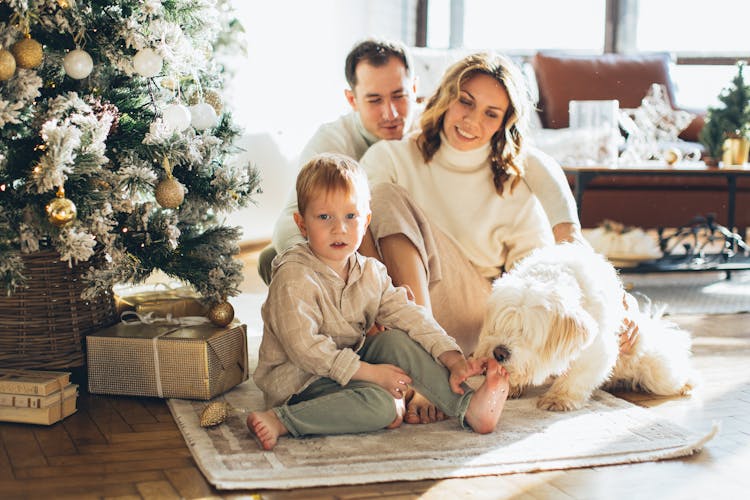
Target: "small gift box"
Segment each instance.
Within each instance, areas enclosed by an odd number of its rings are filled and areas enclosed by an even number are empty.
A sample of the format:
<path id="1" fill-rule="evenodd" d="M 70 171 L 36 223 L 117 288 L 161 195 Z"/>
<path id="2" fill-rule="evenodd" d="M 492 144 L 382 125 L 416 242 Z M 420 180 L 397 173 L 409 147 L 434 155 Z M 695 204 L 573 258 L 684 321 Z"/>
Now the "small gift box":
<path id="1" fill-rule="evenodd" d="M 70 383 L 70 372 L 62 372 L 35 370 L 12 370 L 0 370 L 0 421 L 50 425 L 70 415 L 76 411 L 76 402 L 78 385 Z"/>
<path id="2" fill-rule="evenodd" d="M 226 327 L 217 327 L 209 324 L 189 325 L 134 323 L 120 323 L 89 335 L 86 339 L 89 389 L 90 393 L 147 396 L 207 400 L 225 392 L 248 378 L 246 325 L 235 321 Z"/>
<path id="3" fill-rule="evenodd" d="M 205 316 L 210 308 L 200 301 L 201 297 L 194 289 L 179 282 L 160 283 L 133 285 L 117 285 L 113 287 L 115 302 L 115 307 L 118 314 L 131 310 L 141 314 L 153 313 L 157 316 L 171 315 L 173 317 L 196 316 Z"/>

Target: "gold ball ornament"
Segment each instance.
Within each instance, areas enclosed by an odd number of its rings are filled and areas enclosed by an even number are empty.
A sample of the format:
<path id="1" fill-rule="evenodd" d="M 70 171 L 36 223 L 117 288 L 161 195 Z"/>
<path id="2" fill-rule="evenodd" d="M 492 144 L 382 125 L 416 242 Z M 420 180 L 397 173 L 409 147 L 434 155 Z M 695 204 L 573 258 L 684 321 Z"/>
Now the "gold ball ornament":
<path id="1" fill-rule="evenodd" d="M 160 80 L 160 84 L 162 88 L 165 88 L 169 90 L 175 90 L 179 87 L 179 83 L 175 78 L 169 77 L 165 77 Z"/>
<path id="2" fill-rule="evenodd" d="M 193 93 L 188 101 L 188 105 L 195 105 L 201 102 L 201 101 L 206 103 L 213 107 L 217 115 L 221 115 L 223 107 L 222 99 L 219 93 L 213 90 L 208 90 L 203 93 L 202 100 L 200 95 L 197 91 Z"/>
<path id="3" fill-rule="evenodd" d="M 43 59 L 43 54 L 42 45 L 27 34 L 26 36 L 12 45 L 10 49 L 15 59 L 17 67 L 27 69 L 31 69 L 40 65 Z"/>
<path id="4" fill-rule="evenodd" d="M 58 227 L 63 227 L 75 220 L 77 213 L 77 209 L 74 203 L 69 199 L 65 198 L 64 191 L 61 187 L 57 193 L 56 198 L 49 202 L 45 207 L 49 222 Z"/>
<path id="5" fill-rule="evenodd" d="M 222 327 L 227 326 L 234 318 L 234 310 L 232 306 L 229 302 L 223 301 L 211 307 L 208 312 L 208 318 L 214 325 Z"/>
<path id="6" fill-rule="evenodd" d="M 183 185 L 173 177 L 167 177 L 158 183 L 155 190 L 155 198 L 161 207 L 173 209 L 179 207 L 184 200 L 185 191 Z"/>
<path id="7" fill-rule="evenodd" d="M 15 73 L 16 67 L 16 63 L 15 59 L 13 55 L 10 51 L 4 49 L 0 49 L 0 81 L 5 81 L 11 78 Z"/>

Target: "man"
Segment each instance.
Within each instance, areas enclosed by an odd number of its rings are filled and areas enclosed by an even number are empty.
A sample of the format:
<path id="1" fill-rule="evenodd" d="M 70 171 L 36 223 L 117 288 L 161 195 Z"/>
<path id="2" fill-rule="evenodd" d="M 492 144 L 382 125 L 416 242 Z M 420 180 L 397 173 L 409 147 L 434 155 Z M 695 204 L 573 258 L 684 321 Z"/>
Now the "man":
<path id="1" fill-rule="evenodd" d="M 348 54 L 345 63 L 345 74 L 349 88 L 345 90 L 345 97 L 353 110 L 334 121 L 322 125 L 316 132 L 301 152 L 298 165 L 303 165 L 317 153 L 340 153 L 359 160 L 371 145 L 382 139 L 400 139 L 411 128 L 415 105 L 415 79 L 412 72 L 413 68 L 406 47 L 399 42 L 373 39 L 367 39 L 356 44 Z M 259 257 L 258 272 L 267 285 L 270 281 L 271 262 L 276 255 L 303 240 L 293 219 L 294 212 L 298 211 L 296 196 L 292 193 L 274 228 L 272 245 L 263 250 Z"/>

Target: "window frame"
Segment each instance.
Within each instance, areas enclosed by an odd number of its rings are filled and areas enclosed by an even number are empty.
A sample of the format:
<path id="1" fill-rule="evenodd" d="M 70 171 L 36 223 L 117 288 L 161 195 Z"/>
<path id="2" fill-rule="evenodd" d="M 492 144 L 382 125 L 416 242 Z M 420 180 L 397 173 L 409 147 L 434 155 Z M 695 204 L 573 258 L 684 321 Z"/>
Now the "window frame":
<path id="1" fill-rule="evenodd" d="M 635 53 L 636 42 L 639 0 L 606 0 L 605 13 L 605 30 L 604 53 Z M 738 61 L 750 61 L 750 53 L 724 53 L 707 55 L 684 52 L 674 52 L 673 57 L 674 63 L 678 65 L 735 65 Z M 428 15 L 428 6 L 429 0 L 416 0 L 416 24 L 415 47 L 427 47 Z M 463 0 L 451 0 L 451 48 L 460 47 L 463 43 L 462 28 L 459 33 L 455 33 L 463 21 Z M 534 54 L 524 54 L 526 58 Z"/>

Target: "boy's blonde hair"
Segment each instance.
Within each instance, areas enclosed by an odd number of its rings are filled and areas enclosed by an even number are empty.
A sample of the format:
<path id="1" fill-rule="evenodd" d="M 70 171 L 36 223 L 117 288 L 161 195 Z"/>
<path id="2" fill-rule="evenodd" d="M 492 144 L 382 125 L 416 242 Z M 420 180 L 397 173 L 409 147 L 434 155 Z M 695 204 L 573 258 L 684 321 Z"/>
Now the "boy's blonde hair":
<path id="1" fill-rule="evenodd" d="M 299 213 L 303 216 L 311 198 L 322 191 L 326 193 L 339 190 L 348 195 L 354 192 L 358 197 L 358 202 L 365 205 L 369 210 L 370 192 L 368 182 L 365 172 L 355 160 L 347 156 L 333 153 L 323 153 L 313 157 L 303 166 L 297 177 L 296 186 L 298 209 Z"/>

